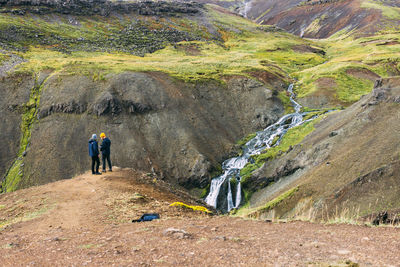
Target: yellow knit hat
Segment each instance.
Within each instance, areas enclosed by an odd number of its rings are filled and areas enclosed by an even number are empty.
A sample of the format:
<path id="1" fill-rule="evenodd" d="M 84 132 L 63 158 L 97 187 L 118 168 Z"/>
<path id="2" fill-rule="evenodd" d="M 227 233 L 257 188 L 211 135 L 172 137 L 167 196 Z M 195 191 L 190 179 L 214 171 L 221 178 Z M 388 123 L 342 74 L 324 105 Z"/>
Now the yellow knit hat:
<path id="1" fill-rule="evenodd" d="M 105 138 L 106 137 L 105 133 L 101 133 L 100 136 L 100 138 Z"/>

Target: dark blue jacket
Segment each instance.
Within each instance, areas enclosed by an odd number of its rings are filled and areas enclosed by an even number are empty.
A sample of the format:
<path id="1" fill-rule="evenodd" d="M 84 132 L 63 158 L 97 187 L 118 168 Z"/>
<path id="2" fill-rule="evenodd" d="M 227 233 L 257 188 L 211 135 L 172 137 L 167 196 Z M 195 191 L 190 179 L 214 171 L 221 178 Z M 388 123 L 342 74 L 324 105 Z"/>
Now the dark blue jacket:
<path id="1" fill-rule="evenodd" d="M 89 142 L 89 155 L 92 157 L 98 156 L 99 154 L 98 144 L 96 140 L 92 139 L 90 139 Z"/>
<path id="2" fill-rule="evenodd" d="M 102 153 L 102 155 L 110 155 L 110 149 L 111 143 L 110 139 L 106 137 L 107 138 L 104 138 L 100 147 L 100 149 Z"/>

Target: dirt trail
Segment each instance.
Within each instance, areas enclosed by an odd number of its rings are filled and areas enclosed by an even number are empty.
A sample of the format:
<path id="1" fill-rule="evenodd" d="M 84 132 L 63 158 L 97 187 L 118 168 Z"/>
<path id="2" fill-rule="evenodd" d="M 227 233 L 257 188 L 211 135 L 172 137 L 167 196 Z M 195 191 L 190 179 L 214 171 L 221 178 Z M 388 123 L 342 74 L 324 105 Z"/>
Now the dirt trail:
<path id="1" fill-rule="evenodd" d="M 176 208 L 168 207 L 171 202 L 182 200 L 187 203 L 196 203 L 186 193 L 144 174 L 130 170 L 119 170 L 99 176 L 85 174 L 73 179 L 61 181 L 46 185 L 0 195 L 0 266 L 174 266 L 330 266 L 355 266 L 355 262 L 363 266 L 400 266 L 400 228 L 369 227 L 342 225 L 324 225 L 301 222 L 283 223 L 275 223 L 222 216 L 209 216 Z M 161 214 L 161 220 L 143 223 L 131 223 L 130 221 L 146 212 L 157 212 Z M 179 230 L 165 232 L 172 227 Z"/>

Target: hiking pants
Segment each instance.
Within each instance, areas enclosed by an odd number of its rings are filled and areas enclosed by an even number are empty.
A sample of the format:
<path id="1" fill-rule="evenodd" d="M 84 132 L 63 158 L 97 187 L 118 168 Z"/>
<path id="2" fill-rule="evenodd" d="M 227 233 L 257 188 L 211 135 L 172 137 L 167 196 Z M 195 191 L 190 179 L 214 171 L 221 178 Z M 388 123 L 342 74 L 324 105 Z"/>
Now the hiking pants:
<path id="1" fill-rule="evenodd" d="M 92 174 L 98 173 L 99 171 L 100 160 L 98 154 L 97 156 L 93 156 L 92 159 Z M 95 168 L 95 163 L 96 165 L 96 171 Z"/>
<path id="2" fill-rule="evenodd" d="M 102 157 L 103 169 L 104 172 L 106 169 L 106 159 L 109 167 L 109 170 L 112 170 L 111 159 L 110 161 L 110 157 L 109 153 L 108 155 L 104 155 L 103 153 Z"/>

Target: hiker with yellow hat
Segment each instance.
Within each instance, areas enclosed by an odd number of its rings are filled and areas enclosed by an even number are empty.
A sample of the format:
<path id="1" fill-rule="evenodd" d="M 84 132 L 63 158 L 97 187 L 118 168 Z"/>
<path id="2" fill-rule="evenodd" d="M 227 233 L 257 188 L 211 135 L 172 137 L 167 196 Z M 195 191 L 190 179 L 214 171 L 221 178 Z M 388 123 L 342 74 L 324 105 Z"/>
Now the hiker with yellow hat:
<path id="1" fill-rule="evenodd" d="M 105 133 L 101 133 L 100 136 L 100 137 L 102 140 L 102 142 L 100 146 L 100 149 L 102 156 L 103 170 L 101 171 L 106 172 L 106 161 L 107 161 L 109 168 L 110 173 L 112 171 L 112 167 L 110 157 L 110 149 L 111 143 L 110 139 L 106 137 Z"/>

